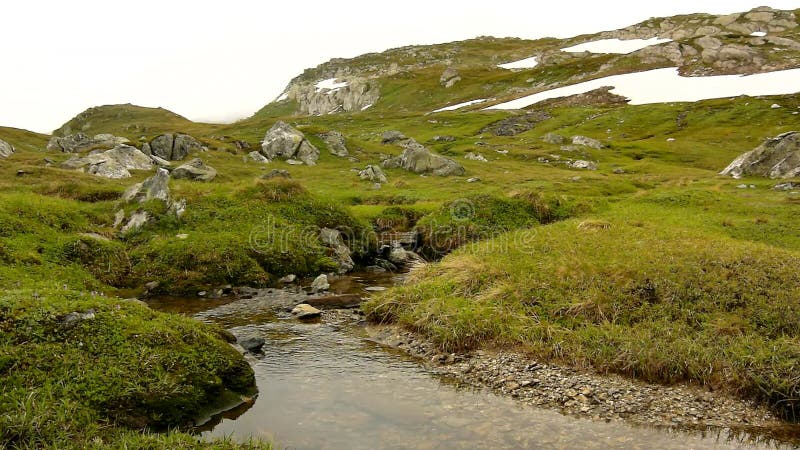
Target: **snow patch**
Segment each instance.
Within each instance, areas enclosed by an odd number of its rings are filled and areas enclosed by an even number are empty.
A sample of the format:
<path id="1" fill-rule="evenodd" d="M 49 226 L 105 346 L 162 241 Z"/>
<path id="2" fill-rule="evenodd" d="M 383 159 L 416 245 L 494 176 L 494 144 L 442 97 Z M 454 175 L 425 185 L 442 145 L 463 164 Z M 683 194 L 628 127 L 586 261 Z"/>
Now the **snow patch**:
<path id="1" fill-rule="evenodd" d="M 348 86 L 349 85 L 348 81 L 337 83 L 337 78 L 329 78 L 331 79 L 322 80 L 315 84 L 316 92 L 319 92 L 323 90 L 329 90 L 334 92 L 340 89 Z"/>
<path id="2" fill-rule="evenodd" d="M 627 54 L 651 46 L 673 41 L 670 39 L 660 39 L 655 37 L 650 39 L 633 39 L 629 40 L 611 39 L 607 39 L 588 42 L 570 47 L 562 48 L 561 51 L 578 53 L 582 52 L 620 54 Z"/>
<path id="3" fill-rule="evenodd" d="M 794 69 L 749 75 L 729 75 L 698 77 L 681 77 L 677 68 L 664 68 L 640 72 L 606 77 L 538 93 L 486 108 L 484 109 L 521 109 L 545 100 L 585 93 L 606 86 L 613 86 L 612 93 L 629 98 L 631 105 L 674 102 L 692 102 L 702 100 L 740 96 L 782 95 L 800 92 L 800 69 Z"/>
<path id="4" fill-rule="evenodd" d="M 535 56 L 517 61 L 501 64 L 496 67 L 507 69 L 523 69 L 534 68 L 539 64 L 536 56 Z"/>
<path id="5" fill-rule="evenodd" d="M 444 107 L 433 111 L 433 113 L 447 111 L 451 111 L 487 101 L 487 99 L 479 99 Z"/>
<path id="6" fill-rule="evenodd" d="M 361 111 L 365 111 L 366 110 L 373 106 L 373 104 L 368 104 L 366 105 L 361 108 Z"/>
<path id="7" fill-rule="evenodd" d="M 766 32 L 758 31 L 751 33 L 750 36 L 755 37 L 764 37 L 768 34 Z"/>
<path id="8" fill-rule="evenodd" d="M 288 94 L 285 92 L 284 92 L 274 101 L 276 102 L 280 102 L 287 99 L 288 98 Z"/>

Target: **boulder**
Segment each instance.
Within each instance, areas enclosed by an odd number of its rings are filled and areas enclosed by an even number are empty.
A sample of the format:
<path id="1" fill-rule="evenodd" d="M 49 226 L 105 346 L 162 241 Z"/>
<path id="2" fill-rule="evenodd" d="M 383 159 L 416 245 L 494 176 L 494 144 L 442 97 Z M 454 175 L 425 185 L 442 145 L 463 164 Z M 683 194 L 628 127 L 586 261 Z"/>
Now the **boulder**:
<path id="1" fill-rule="evenodd" d="M 217 171 L 213 168 L 204 164 L 200 158 L 195 158 L 173 170 L 172 177 L 176 179 L 188 179 L 196 181 L 201 181 L 208 182 L 213 180 L 217 175 Z"/>
<path id="2" fill-rule="evenodd" d="M 311 285 L 311 290 L 315 293 L 324 291 L 329 290 L 330 286 L 327 275 L 322 274 L 315 278 Z"/>
<path id="3" fill-rule="evenodd" d="M 433 153 L 425 147 L 412 139 L 408 138 L 404 141 L 401 141 L 401 145 L 404 149 L 401 155 L 383 161 L 382 166 L 385 168 L 401 168 L 416 173 L 421 174 L 432 173 L 439 176 L 464 175 L 465 169 L 461 165 L 450 159 Z"/>
<path id="4" fill-rule="evenodd" d="M 138 211 L 132 214 L 128 222 L 122 227 L 121 232 L 124 233 L 137 230 L 147 224 L 152 219 L 149 213 L 145 211 Z"/>
<path id="5" fill-rule="evenodd" d="M 305 303 L 295 306 L 292 310 L 292 315 L 301 320 L 305 320 L 316 319 L 321 317 L 322 312 L 310 305 Z"/>
<path id="6" fill-rule="evenodd" d="M 395 246 L 390 250 L 389 255 L 389 261 L 394 264 L 399 265 L 405 265 L 417 263 L 424 261 L 419 255 L 414 252 L 405 249 L 401 246 Z"/>
<path id="7" fill-rule="evenodd" d="M 743 176 L 762 176 L 772 178 L 790 178 L 800 176 L 800 132 L 792 131 L 767 140 L 757 148 L 741 155 L 729 164 L 720 174 L 739 178 Z"/>
<path id="8" fill-rule="evenodd" d="M 254 330 L 243 330 L 234 332 L 234 335 L 238 344 L 248 352 L 255 353 L 259 352 L 265 343 L 264 337 Z"/>
<path id="9" fill-rule="evenodd" d="M 539 123 L 552 118 L 551 114 L 545 111 L 538 110 L 534 110 L 521 115 L 511 116 L 496 122 L 490 124 L 482 129 L 481 133 L 490 132 L 498 136 L 504 136 L 511 137 L 533 129 Z"/>
<path id="10" fill-rule="evenodd" d="M 70 169 L 86 169 L 88 173 L 108 178 L 127 178 L 131 176 L 129 170 L 149 170 L 153 168 L 151 158 L 134 147 L 122 144 L 104 152 L 95 152 L 82 157 L 74 156 L 63 163 L 60 167 Z"/>
<path id="11" fill-rule="evenodd" d="M 203 150 L 203 145 L 193 137 L 185 134 L 178 134 L 166 133 L 156 137 L 149 142 L 149 147 L 152 154 L 168 161 L 177 161 L 182 160 L 192 152 Z"/>
<path id="12" fill-rule="evenodd" d="M 48 151 L 59 151 L 69 153 L 75 153 L 90 150 L 107 150 L 130 142 L 127 138 L 115 136 L 111 134 L 98 134 L 91 138 L 83 133 L 75 133 L 77 134 L 60 137 L 54 136 L 48 141 L 47 148 Z"/>
<path id="13" fill-rule="evenodd" d="M 381 140 L 382 144 L 393 144 L 401 141 L 405 141 L 409 139 L 400 131 L 393 130 L 391 131 L 386 131 L 382 133 Z"/>
<path id="14" fill-rule="evenodd" d="M 450 88 L 462 79 L 459 74 L 458 70 L 452 67 L 447 67 L 440 77 L 440 84 L 446 88 Z"/>
<path id="15" fill-rule="evenodd" d="M 346 141 L 344 135 L 336 131 L 330 131 L 319 135 L 327 145 L 331 154 L 340 157 L 345 157 L 349 156 L 349 152 L 346 146 Z"/>
<path id="16" fill-rule="evenodd" d="M 597 165 L 595 162 L 583 160 L 574 160 L 576 161 L 571 161 L 567 163 L 568 167 L 576 169 L 592 170 L 597 170 Z"/>
<path id="17" fill-rule="evenodd" d="M 10 144 L 2 140 L 0 140 L 0 158 L 7 158 L 11 156 L 15 151 L 15 148 Z"/>
<path id="18" fill-rule="evenodd" d="M 369 181 L 377 183 L 387 183 L 388 179 L 382 169 L 379 166 L 369 165 L 362 170 L 357 173 L 360 179 Z"/>
<path id="19" fill-rule="evenodd" d="M 595 149 L 601 149 L 605 147 L 600 141 L 584 136 L 577 135 L 573 137 L 572 142 L 575 145 L 579 145 Z"/>
<path id="20" fill-rule="evenodd" d="M 170 177 L 169 172 L 163 168 L 159 168 L 154 176 L 147 179 L 143 183 L 138 183 L 130 187 L 123 193 L 122 200 L 128 202 L 142 203 L 156 199 L 164 201 L 166 203 L 170 203 L 170 192 L 168 184 Z"/>
<path id="21" fill-rule="evenodd" d="M 308 165 L 315 165 L 320 153 L 311 143 L 307 141 L 303 133 L 299 131 L 282 121 L 277 121 L 265 135 L 262 145 L 261 153 L 270 160 L 277 159 L 294 159 L 299 160 Z"/>
<path id="22" fill-rule="evenodd" d="M 248 154 L 246 159 L 249 160 L 253 161 L 257 163 L 268 163 L 271 161 L 270 160 L 257 151 L 253 151 Z"/>

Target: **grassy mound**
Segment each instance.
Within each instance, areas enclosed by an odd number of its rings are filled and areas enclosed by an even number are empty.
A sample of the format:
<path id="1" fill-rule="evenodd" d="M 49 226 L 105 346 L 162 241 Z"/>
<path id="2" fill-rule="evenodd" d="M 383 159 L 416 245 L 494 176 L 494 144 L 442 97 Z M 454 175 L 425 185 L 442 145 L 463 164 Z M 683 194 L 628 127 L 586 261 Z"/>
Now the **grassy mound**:
<path id="1" fill-rule="evenodd" d="M 12 290 L 0 295 L 0 380 L 3 394 L 0 400 L 0 446 L 31 448 L 50 447 L 84 447 L 128 435 L 122 440 L 164 442 L 160 439 L 189 442 L 189 437 L 150 437 L 124 429 L 161 428 L 188 424 L 204 408 L 226 393 L 238 395 L 251 393 L 254 385 L 253 371 L 236 351 L 227 344 L 221 329 L 181 317 L 157 313 L 136 302 L 100 297 L 73 291 L 52 290 L 37 292 L 30 290 Z"/>
<path id="2" fill-rule="evenodd" d="M 640 206 L 631 210 L 620 207 L 592 219 L 575 219 L 536 228 L 509 233 L 492 240 L 466 246 L 439 262 L 414 273 L 410 283 L 370 300 L 364 307 L 372 321 L 397 323 L 421 331 L 447 350 L 467 349 L 487 345 L 519 345 L 539 357 L 579 366 L 592 366 L 601 371 L 620 373 L 655 382 L 694 382 L 762 399 L 791 418 L 800 411 L 800 383 L 795 370 L 800 361 L 800 286 L 800 252 L 727 237 L 721 233 L 703 232 L 697 227 L 663 226 L 676 218 L 677 210 L 651 206 Z"/>

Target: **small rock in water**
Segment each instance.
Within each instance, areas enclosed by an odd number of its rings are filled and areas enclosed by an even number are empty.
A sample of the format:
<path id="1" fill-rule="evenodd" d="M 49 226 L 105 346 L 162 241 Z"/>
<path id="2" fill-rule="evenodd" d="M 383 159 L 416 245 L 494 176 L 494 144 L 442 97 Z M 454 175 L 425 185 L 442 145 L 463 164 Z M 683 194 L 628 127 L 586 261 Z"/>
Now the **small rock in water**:
<path id="1" fill-rule="evenodd" d="M 292 314 L 296 317 L 301 320 L 315 319 L 320 317 L 322 312 L 310 305 L 306 304 L 299 304 L 292 310 Z"/>
<path id="2" fill-rule="evenodd" d="M 366 291 L 375 292 L 379 292 L 387 290 L 387 288 L 386 287 L 378 286 L 372 286 L 364 288 Z"/>
<path id="3" fill-rule="evenodd" d="M 328 290 L 330 286 L 327 275 L 321 274 L 312 282 L 311 287 L 312 292 L 316 293 Z"/>

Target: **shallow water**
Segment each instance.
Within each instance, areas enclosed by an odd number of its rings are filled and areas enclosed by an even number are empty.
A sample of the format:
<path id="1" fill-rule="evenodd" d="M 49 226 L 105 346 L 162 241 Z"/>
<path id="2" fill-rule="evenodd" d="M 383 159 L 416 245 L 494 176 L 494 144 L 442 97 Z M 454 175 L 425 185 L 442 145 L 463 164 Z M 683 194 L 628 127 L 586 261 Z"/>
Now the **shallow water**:
<path id="1" fill-rule="evenodd" d="M 336 449 L 589 448 L 683 449 L 688 448 L 776 448 L 772 445 L 738 440 L 727 433 L 709 432 L 702 434 L 601 422 L 564 416 L 554 411 L 525 406 L 483 390 L 461 387 L 452 380 L 434 376 L 414 360 L 369 341 L 363 329 L 353 324 L 359 317 L 353 312 L 351 317 L 317 323 L 298 323 L 282 312 L 267 314 L 268 301 L 248 300 L 206 302 L 206 311 L 197 311 L 198 300 L 192 299 L 193 309 L 188 311 L 203 319 L 223 323 L 235 332 L 242 327 L 258 331 L 266 338 L 263 354 L 254 365 L 259 393 L 254 404 L 241 407 L 218 416 L 204 427 L 202 438 L 229 436 L 246 441 L 250 436 L 271 439 L 281 448 L 304 449 Z M 362 276 L 344 278 L 331 286 L 338 293 L 367 293 L 366 286 L 393 284 L 392 276 Z M 180 310 L 180 300 L 154 302 L 152 306 Z"/>

